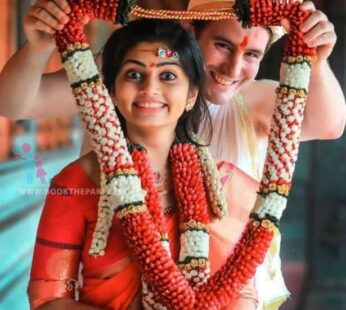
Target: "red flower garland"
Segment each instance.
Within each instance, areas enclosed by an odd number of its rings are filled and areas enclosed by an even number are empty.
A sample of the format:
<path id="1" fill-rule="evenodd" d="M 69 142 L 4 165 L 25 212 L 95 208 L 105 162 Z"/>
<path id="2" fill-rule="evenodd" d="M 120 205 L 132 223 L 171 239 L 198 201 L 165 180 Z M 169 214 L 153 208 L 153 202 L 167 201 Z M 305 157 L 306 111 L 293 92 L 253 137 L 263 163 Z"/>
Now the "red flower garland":
<path id="1" fill-rule="evenodd" d="M 209 224 L 208 203 L 203 181 L 203 175 L 202 175 L 200 162 L 195 148 L 192 144 L 184 143 L 185 144 L 180 143 L 173 146 L 170 153 L 170 161 L 172 165 L 172 171 L 174 183 L 174 188 L 177 199 L 180 218 L 181 223 L 187 223 L 192 220 L 205 224 Z"/>
<path id="2" fill-rule="evenodd" d="M 231 300 L 239 295 L 239 292 L 249 280 L 254 276 L 257 266 L 261 264 L 273 238 L 272 223 L 265 219 L 261 224 L 255 221 L 248 223 L 239 242 L 237 244 L 232 254 L 227 260 L 226 264 L 204 284 L 198 287 L 196 294 L 196 303 L 201 310 L 220 309 L 230 304 Z"/>
<path id="3" fill-rule="evenodd" d="M 255 273 L 257 265 L 261 263 L 270 244 L 273 235 L 271 222 L 265 220 L 261 223 L 253 221 L 248 224 L 239 243 L 223 267 L 205 283 L 201 283 L 192 290 L 197 283 L 191 280 L 190 285 L 178 270 L 175 264 L 163 247 L 160 241 L 160 234 L 164 234 L 164 231 L 158 232 L 157 227 L 164 226 L 162 207 L 154 186 L 152 174 L 145 149 L 133 149 L 131 153 L 136 167 L 141 177 L 143 188 L 147 190 L 148 204 L 154 203 L 148 207 L 153 213 L 146 211 L 142 213 L 123 213 L 120 219 L 128 241 L 142 268 L 148 283 L 153 291 L 156 300 L 172 309 L 219 309 L 229 304 L 230 300 L 238 295 L 240 290 Z M 207 224 L 209 220 L 207 209 L 208 205 L 198 156 L 195 147 L 190 144 L 176 144 L 171 149 L 170 158 L 175 189 L 178 205 L 180 220 L 182 224 L 192 221 L 200 222 Z"/>
<path id="4" fill-rule="evenodd" d="M 300 8 L 301 2 L 292 0 L 288 1 L 267 1 L 249 0 L 250 14 L 250 24 L 253 26 L 265 26 L 280 25 L 280 22 L 284 19 L 288 19 L 290 22 L 290 33 L 284 49 L 284 57 L 293 56 L 298 56 L 303 54 L 313 56 L 316 52 L 315 48 L 309 48 L 305 43 L 303 39 L 303 34 L 298 28 L 311 13 Z"/>
<path id="5" fill-rule="evenodd" d="M 135 167 L 141 180 L 142 188 L 146 190 L 147 192 L 145 199 L 146 200 L 146 204 L 151 215 L 154 223 L 161 236 L 162 237 L 166 237 L 166 224 L 164 221 L 163 210 L 160 199 L 159 194 L 154 185 L 154 177 L 153 172 L 150 168 L 145 149 L 143 148 L 130 147 L 132 148 L 131 154 Z"/>

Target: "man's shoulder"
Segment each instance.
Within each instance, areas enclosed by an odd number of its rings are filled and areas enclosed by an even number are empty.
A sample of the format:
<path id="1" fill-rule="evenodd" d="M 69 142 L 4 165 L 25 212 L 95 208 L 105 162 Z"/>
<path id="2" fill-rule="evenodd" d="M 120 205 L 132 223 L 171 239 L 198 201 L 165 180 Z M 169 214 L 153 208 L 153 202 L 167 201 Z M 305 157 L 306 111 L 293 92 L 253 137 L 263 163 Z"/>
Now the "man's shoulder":
<path id="1" fill-rule="evenodd" d="M 268 95 L 275 96 L 275 90 L 278 86 L 279 84 L 278 82 L 273 80 L 264 79 L 262 80 L 255 80 L 250 83 L 244 87 L 241 91 L 241 92 L 245 98 L 256 98 L 258 99 L 263 97 L 267 97 Z"/>
<path id="2" fill-rule="evenodd" d="M 271 116 L 275 105 L 276 93 L 276 89 L 279 85 L 278 81 L 268 80 L 256 80 L 247 85 L 242 91 L 244 102 L 247 106 L 257 135 L 257 137 L 267 137 L 269 133 Z"/>
<path id="3" fill-rule="evenodd" d="M 277 81 L 269 80 L 255 80 L 250 83 L 241 90 L 242 95 L 245 103 L 249 108 L 251 110 L 267 110 L 267 108 L 272 109 L 274 105 L 276 96 L 276 92 L 275 91 L 279 84 Z"/>

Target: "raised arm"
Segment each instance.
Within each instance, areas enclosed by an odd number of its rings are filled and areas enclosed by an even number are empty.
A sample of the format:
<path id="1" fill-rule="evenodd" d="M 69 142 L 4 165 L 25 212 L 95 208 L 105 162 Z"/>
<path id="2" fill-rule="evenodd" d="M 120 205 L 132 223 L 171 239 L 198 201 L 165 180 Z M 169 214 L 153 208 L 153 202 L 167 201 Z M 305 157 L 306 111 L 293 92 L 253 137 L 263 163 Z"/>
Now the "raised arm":
<path id="1" fill-rule="evenodd" d="M 55 44 L 53 34 L 59 29 L 68 21 L 67 13 L 69 9 L 66 0 L 42 1 L 38 0 L 29 10 L 24 21 L 24 27 L 27 38 L 27 42 L 12 56 L 3 69 L 0 75 L 0 115 L 13 119 L 68 116 L 76 112 L 77 110 L 74 104 L 74 100 L 70 90 L 66 75 L 64 71 L 43 75 L 44 69 L 50 57 L 55 49 Z"/>
<path id="2" fill-rule="evenodd" d="M 325 14 L 315 8 L 313 3 L 309 1 L 302 4 L 304 9 L 313 11 L 312 15 L 301 25 L 301 29 L 305 34 L 304 38 L 309 45 L 317 48 L 317 59 L 312 67 L 308 98 L 302 128 L 301 140 L 330 139 L 336 139 L 340 137 L 344 131 L 346 116 L 346 111 L 345 98 L 338 82 L 328 63 L 328 58 L 332 51 L 336 41 L 336 36 L 333 24 L 329 21 Z M 278 85 L 276 81 L 262 80 L 253 83 L 244 90 L 245 99 L 251 106 L 252 117 L 256 127 L 262 131 L 256 133 L 260 136 L 268 136 L 270 125 L 270 120 L 275 102 L 275 89 Z"/>
<path id="3" fill-rule="evenodd" d="M 332 139 L 339 138 L 342 134 L 345 128 L 346 112 L 345 98 L 340 85 L 337 80 L 328 63 L 328 58 L 332 51 L 337 39 L 333 24 L 330 22 L 325 14 L 317 10 L 312 2 L 309 1 L 302 4 L 305 9 L 315 11 L 301 26 L 301 29 L 305 34 L 304 40 L 312 47 L 317 47 L 317 61 L 313 65 L 311 74 L 310 87 L 307 103 L 302 131 L 302 139 L 308 140 L 315 139 Z"/>

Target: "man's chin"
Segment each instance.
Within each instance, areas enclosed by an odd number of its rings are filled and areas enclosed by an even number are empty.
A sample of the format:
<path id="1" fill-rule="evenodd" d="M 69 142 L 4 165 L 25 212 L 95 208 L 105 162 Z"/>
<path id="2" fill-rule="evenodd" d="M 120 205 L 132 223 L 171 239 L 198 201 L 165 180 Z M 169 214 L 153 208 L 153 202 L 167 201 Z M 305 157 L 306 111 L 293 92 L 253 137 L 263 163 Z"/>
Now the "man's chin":
<path id="1" fill-rule="evenodd" d="M 206 99 L 210 102 L 217 105 L 223 105 L 229 103 L 232 99 L 235 94 L 235 92 L 233 91 L 224 92 L 216 91 L 212 91 L 207 93 L 206 95 Z"/>

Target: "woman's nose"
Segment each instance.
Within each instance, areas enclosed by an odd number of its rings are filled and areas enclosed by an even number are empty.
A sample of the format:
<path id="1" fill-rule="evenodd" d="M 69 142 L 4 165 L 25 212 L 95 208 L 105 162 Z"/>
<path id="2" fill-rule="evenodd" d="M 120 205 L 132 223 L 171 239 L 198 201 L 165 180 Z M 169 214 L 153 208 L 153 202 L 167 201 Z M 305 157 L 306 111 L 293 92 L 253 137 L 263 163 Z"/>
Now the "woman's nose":
<path id="1" fill-rule="evenodd" d="M 158 93 L 159 91 L 159 82 L 155 76 L 153 75 L 155 74 L 148 74 L 144 81 L 143 82 L 141 89 L 142 92 L 147 95 L 154 95 Z"/>

